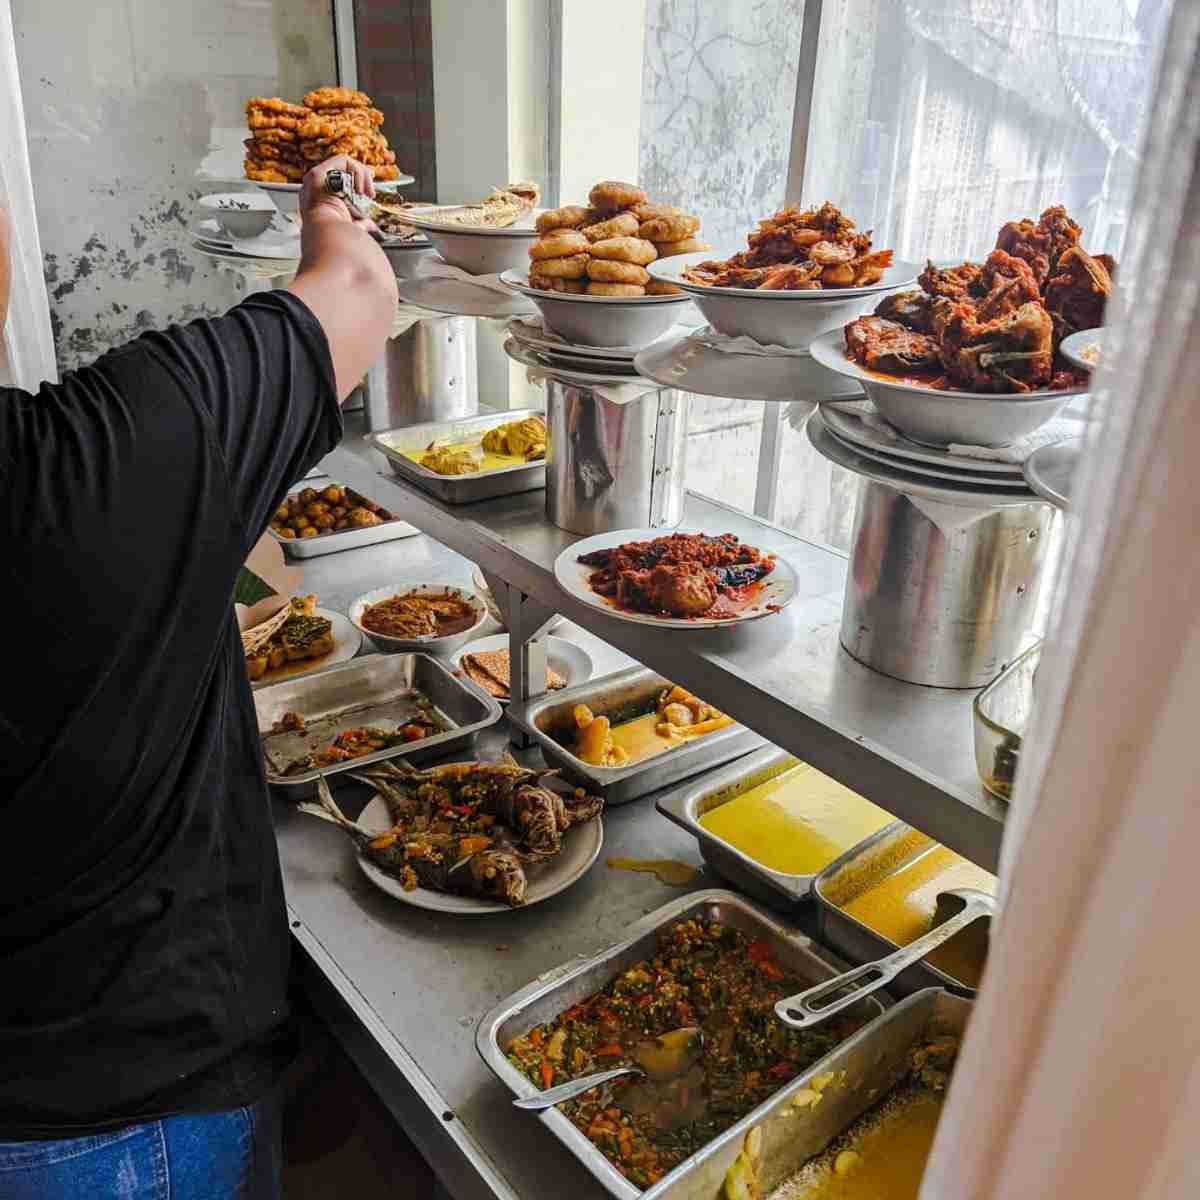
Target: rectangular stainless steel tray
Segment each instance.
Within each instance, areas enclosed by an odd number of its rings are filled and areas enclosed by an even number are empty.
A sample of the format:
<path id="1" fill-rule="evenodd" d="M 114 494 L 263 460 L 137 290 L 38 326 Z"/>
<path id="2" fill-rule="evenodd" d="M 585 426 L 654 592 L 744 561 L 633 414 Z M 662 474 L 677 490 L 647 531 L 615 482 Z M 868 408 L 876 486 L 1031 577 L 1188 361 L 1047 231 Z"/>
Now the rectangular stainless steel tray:
<path id="1" fill-rule="evenodd" d="M 898 949 L 897 944 L 873 930 L 834 904 L 830 898 L 830 891 L 841 873 L 859 867 L 867 859 L 876 855 L 896 854 L 893 870 L 906 865 L 935 843 L 930 838 L 927 845 L 915 845 L 910 853 L 903 850 L 905 838 L 925 836 L 902 822 L 896 822 L 859 843 L 837 858 L 813 880 L 812 894 L 817 906 L 817 937 L 856 965 L 874 961 Z M 977 989 L 962 983 L 926 962 L 920 962 L 905 970 L 887 986 L 899 997 L 930 987 L 945 988 L 964 996 L 975 997 Z"/>
<path id="2" fill-rule="evenodd" d="M 660 932 L 678 921 L 690 919 L 718 920 L 753 937 L 766 939 L 779 963 L 813 983 L 829 978 L 837 971 L 805 935 L 784 928 L 766 913 L 738 895 L 718 888 L 691 893 L 659 908 L 631 926 L 625 939 L 590 957 L 573 960 L 550 971 L 495 1006 L 480 1022 L 476 1032 L 476 1046 L 484 1062 L 515 1096 L 532 1096 L 538 1089 L 506 1058 L 506 1049 L 518 1037 L 606 986 L 616 975 L 656 952 Z M 696 1154 L 653 1187 L 643 1191 L 624 1178 L 560 1110 L 551 1109 L 537 1116 L 611 1194 L 623 1200 L 656 1200 L 669 1180 L 696 1158 Z M 865 1015 L 878 1014 L 884 1007 L 874 996 L 863 1001 Z M 770 1099 L 744 1119 L 751 1120 L 774 1102 Z"/>
<path id="3" fill-rule="evenodd" d="M 327 555 L 345 550 L 418 535 L 421 531 L 402 519 L 394 519 L 375 526 L 334 532 L 307 539 L 284 539 L 268 527 L 268 531 L 283 548 L 288 557 L 295 559 L 303 559 Z M 289 490 L 289 495 L 309 487 L 315 487 L 318 491 L 334 483 L 326 477 L 306 476 Z"/>
<path id="4" fill-rule="evenodd" d="M 501 719 L 501 707 L 490 697 L 464 683 L 436 658 L 418 652 L 390 655 L 369 655 L 319 673 L 271 685 L 253 693 L 269 783 L 298 796 L 313 794 L 318 774 L 333 775 L 399 756 L 418 763 L 473 744 L 480 731 Z M 414 711 L 408 694 L 414 689 L 426 696 L 453 728 L 418 742 L 400 745 L 327 768 L 290 776 L 279 775 L 276 766 L 324 745 L 344 729 L 376 723 L 394 727 Z M 308 722 L 307 738 L 297 733 L 271 733 L 272 726 L 286 711 L 296 711 Z"/>
<path id="5" fill-rule="evenodd" d="M 785 751 L 768 746 L 673 791 L 656 802 L 659 812 L 697 838 L 702 856 L 721 875 L 746 893 L 768 904 L 803 901 L 808 898 L 815 875 L 778 872 L 758 862 L 702 826 L 699 817 L 784 772 L 800 761 Z"/>
<path id="6" fill-rule="evenodd" d="M 445 476 L 429 471 L 405 455 L 405 451 L 424 450 L 435 438 L 456 442 L 470 440 L 498 426 L 536 415 L 545 417 L 539 409 L 518 409 L 477 415 L 450 421 L 428 422 L 371 434 L 367 440 L 385 457 L 392 472 L 448 504 L 461 504 L 543 488 L 546 470 L 544 461 L 464 476 Z"/>
<path id="7" fill-rule="evenodd" d="M 645 667 L 635 666 L 576 686 L 523 701 L 514 700 L 509 704 L 508 719 L 531 736 L 537 743 L 548 764 L 559 767 L 567 779 L 605 798 L 608 805 L 621 805 L 740 756 L 765 744 L 765 739 L 736 723 L 637 763 L 621 767 L 599 767 L 581 761 L 558 739 L 570 737 L 575 728 L 572 713 L 576 704 L 585 704 L 597 715 L 622 718 L 652 709 L 658 694 L 672 682 Z"/>
<path id="8" fill-rule="evenodd" d="M 973 1005 L 968 1000 L 931 988 L 908 997 L 859 1031 L 751 1114 L 671 1172 L 643 1197 L 653 1195 L 658 1200 L 714 1200 L 723 1195 L 724 1176 L 746 1144 L 747 1135 L 753 1128 L 762 1132 L 756 1159 L 759 1195 L 766 1196 L 818 1154 L 902 1079 L 909 1069 L 909 1054 L 914 1046 L 939 1035 L 963 1036 Z M 817 1107 L 793 1105 L 795 1094 L 810 1087 L 814 1076 L 834 1072 Z"/>

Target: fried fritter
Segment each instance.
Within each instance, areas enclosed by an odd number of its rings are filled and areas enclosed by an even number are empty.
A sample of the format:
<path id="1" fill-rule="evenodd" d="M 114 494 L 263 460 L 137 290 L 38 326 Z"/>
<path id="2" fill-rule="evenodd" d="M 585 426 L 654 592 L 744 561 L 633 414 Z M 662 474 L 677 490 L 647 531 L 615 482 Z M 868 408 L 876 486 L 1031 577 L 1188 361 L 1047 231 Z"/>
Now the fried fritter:
<path id="1" fill-rule="evenodd" d="M 548 278 L 580 279 L 586 274 L 590 259 L 586 253 L 580 253 L 557 258 L 535 260 L 531 265 L 531 275 L 535 274 Z"/>
<path id="2" fill-rule="evenodd" d="M 657 259 L 657 252 L 652 242 L 640 238 L 624 236 L 606 239 L 591 243 L 590 252 L 594 258 L 609 259 L 643 266 Z"/>
<path id="3" fill-rule="evenodd" d="M 546 276 L 531 271 L 528 278 L 530 287 L 540 290 L 557 292 L 567 294 L 584 294 L 588 288 L 585 279 L 568 279 Z"/>
<path id="4" fill-rule="evenodd" d="M 248 116 L 255 111 L 300 119 L 309 115 L 309 109 L 303 105 L 296 105 L 277 97 L 256 97 L 248 100 L 245 105 L 245 110 Z"/>
<path id="5" fill-rule="evenodd" d="M 350 129 L 375 129 L 383 124 L 383 112 L 374 108 L 350 108 L 352 109 L 324 110 L 313 113 L 302 121 L 297 131 L 300 136 L 307 139 L 333 140 L 344 135 Z"/>
<path id="6" fill-rule="evenodd" d="M 297 141 L 297 133 L 293 130 L 286 129 L 279 127 L 255 128 L 251 135 L 260 142 L 294 145 Z"/>
<path id="7" fill-rule="evenodd" d="M 398 180 L 401 174 L 399 167 L 392 163 L 380 165 L 374 165 L 370 167 L 373 179 L 377 182 L 386 182 Z"/>
<path id="8" fill-rule="evenodd" d="M 659 215 L 643 222 L 638 230 L 638 236 L 653 242 L 673 242 L 693 237 L 700 228 L 700 219 L 696 215 L 685 213 L 672 213 Z"/>
<path id="9" fill-rule="evenodd" d="M 646 202 L 648 198 L 645 192 L 634 184 L 618 181 L 602 181 L 595 184 L 589 193 L 589 203 L 595 208 L 607 214 L 617 212 Z"/>
<path id="10" fill-rule="evenodd" d="M 575 228 L 583 225 L 589 214 L 589 210 L 585 207 L 577 205 L 569 205 L 543 212 L 535 219 L 535 229 L 540 233 L 545 233 L 564 228 Z"/>
<path id="11" fill-rule="evenodd" d="M 247 112 L 247 125 L 250 130 L 269 129 L 277 128 L 295 132 L 304 118 L 276 112 L 254 109 Z"/>
<path id="12" fill-rule="evenodd" d="M 574 229 L 556 229 L 535 239 L 529 244 L 528 253 L 532 260 L 556 259 L 574 255 L 585 254 L 589 248 L 589 244 L 584 234 Z"/>
<path id="13" fill-rule="evenodd" d="M 368 108 L 372 106 L 371 98 L 363 92 L 339 86 L 324 86 L 309 91 L 304 98 L 304 106 L 316 110 L 354 108 Z"/>
<path id="14" fill-rule="evenodd" d="M 305 172 L 303 168 L 276 159 L 269 162 L 248 158 L 244 161 L 244 171 L 247 178 L 259 182 L 281 183 L 300 182 L 303 178 Z"/>
<path id="15" fill-rule="evenodd" d="M 685 294 L 682 289 L 665 281 L 652 278 L 645 285 L 645 291 L 646 295 L 681 295 Z"/>
<path id="16" fill-rule="evenodd" d="M 293 143 L 269 142 L 253 137 L 244 140 L 243 144 L 249 157 L 265 161 L 278 159 L 302 165 L 304 160 L 298 147 Z"/>
<path id="17" fill-rule="evenodd" d="M 589 242 L 597 242 L 609 238 L 635 236 L 638 232 L 639 224 L 636 217 L 630 212 L 621 212 L 607 219 L 583 226 L 582 231 Z"/>
<path id="18" fill-rule="evenodd" d="M 581 256 L 587 258 L 586 267 L 588 278 L 594 281 L 644 285 L 650 280 L 649 274 L 643 267 L 627 262 Z"/>

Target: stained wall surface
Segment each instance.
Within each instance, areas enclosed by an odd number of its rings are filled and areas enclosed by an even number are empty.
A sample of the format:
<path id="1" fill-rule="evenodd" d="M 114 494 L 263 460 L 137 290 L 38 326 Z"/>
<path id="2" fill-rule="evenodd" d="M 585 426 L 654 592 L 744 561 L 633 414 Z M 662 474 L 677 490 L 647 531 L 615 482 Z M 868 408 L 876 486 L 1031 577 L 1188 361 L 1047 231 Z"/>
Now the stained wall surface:
<path id="1" fill-rule="evenodd" d="M 245 98 L 276 94 L 297 101 L 308 88 L 336 80 L 331 0 L 56 0 L 11 0 L 44 262 L 60 370 L 77 366 L 147 330 L 226 310 L 245 294 L 241 279 L 189 250 L 187 234 L 198 196 L 215 188 L 198 183 L 197 170 L 240 177 Z"/>

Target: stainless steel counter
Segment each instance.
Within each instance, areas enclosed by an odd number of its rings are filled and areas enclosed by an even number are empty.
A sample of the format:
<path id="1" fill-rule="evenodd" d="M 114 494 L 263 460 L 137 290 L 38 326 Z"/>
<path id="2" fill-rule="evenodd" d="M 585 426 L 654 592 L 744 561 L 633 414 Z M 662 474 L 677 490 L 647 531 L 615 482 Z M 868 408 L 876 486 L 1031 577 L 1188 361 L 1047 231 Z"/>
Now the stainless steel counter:
<path id="1" fill-rule="evenodd" d="M 560 591 L 551 570 L 557 554 L 578 538 L 546 520 L 543 492 L 530 492 L 468 505 L 448 506 L 387 473 L 381 457 L 352 436 L 326 459 L 326 469 L 544 606 L 560 612 L 642 662 L 710 700 L 773 743 L 787 749 L 987 869 L 996 869 L 1006 806 L 984 791 L 975 771 L 970 692 L 923 687 L 883 676 L 852 659 L 838 643 L 847 561 L 843 555 L 693 493 L 687 493 L 684 526 L 733 533 L 788 560 L 800 579 L 800 594 L 783 613 L 736 628 L 668 632 L 614 618 Z"/>
<path id="2" fill-rule="evenodd" d="M 788 559 L 799 573 L 802 594 L 784 613 L 742 629 L 670 635 L 608 618 L 559 593 L 550 568 L 558 551 L 575 539 L 545 521 L 541 491 L 452 509 L 393 479 L 353 435 L 324 462 L 328 471 L 432 534 L 307 560 L 303 587 L 318 594 L 322 605 L 344 611 L 359 594 L 391 583 L 441 581 L 470 586 L 470 558 L 539 602 L 583 623 L 555 631 L 585 646 L 599 675 L 630 663 L 626 653 L 703 695 L 748 725 L 984 865 L 995 866 L 1004 808 L 976 783 L 971 748 L 970 695 L 905 685 L 863 668 L 840 649 L 837 638 L 846 561 L 840 555 L 690 494 L 685 523 L 735 533 Z M 589 953 L 617 939 L 630 922 L 682 893 L 645 874 L 609 869 L 606 858 L 673 859 L 701 867 L 696 841 L 659 815 L 650 796 L 605 814 L 605 844 L 599 861 L 579 884 L 528 911 L 455 919 L 406 906 L 377 891 L 359 871 L 349 842 L 339 831 L 276 801 L 278 839 L 300 970 L 313 1001 L 455 1198 L 572 1196 L 575 1200 L 599 1200 L 605 1193 L 538 1121 L 511 1108 L 508 1094 L 479 1061 L 472 1042 L 475 1023 L 496 1001 L 575 955 Z M 507 747 L 504 723 L 481 738 L 480 756 L 496 756 Z M 367 797 L 366 789 L 350 783 L 337 792 L 353 816 Z M 701 871 L 695 888 L 722 882 Z M 517 754 L 530 764 L 539 761 L 535 750 Z"/>
<path id="3" fill-rule="evenodd" d="M 301 953 L 299 966 L 314 1002 L 456 1200 L 478 1197 L 601 1197 L 606 1194 L 534 1117 L 512 1109 L 508 1093 L 485 1068 L 474 1047 L 474 1025 L 495 1002 L 573 955 L 589 953 L 617 939 L 629 923 L 682 893 L 647 874 L 613 870 L 604 865 L 606 857 L 669 858 L 701 866 L 695 841 L 657 814 L 649 797 L 605 814 L 605 841 L 600 860 L 584 879 L 561 895 L 528 910 L 469 918 L 443 916 L 407 906 L 375 890 L 357 867 L 350 843 L 337 829 L 275 801 L 277 833 L 294 938 Z M 323 606 L 345 611 L 358 594 L 394 582 L 441 581 L 470 586 L 470 563 L 425 535 L 305 561 L 303 588 L 317 593 Z M 630 665 L 629 657 L 569 624 L 555 632 L 585 647 L 599 675 Z M 480 737 L 479 757 L 496 757 L 509 747 L 504 722 Z M 337 796 L 355 816 L 369 794 L 364 787 L 338 782 Z M 694 887 L 719 885 L 719 879 L 701 873 Z M 517 752 L 523 762 L 541 763 L 537 750 Z"/>

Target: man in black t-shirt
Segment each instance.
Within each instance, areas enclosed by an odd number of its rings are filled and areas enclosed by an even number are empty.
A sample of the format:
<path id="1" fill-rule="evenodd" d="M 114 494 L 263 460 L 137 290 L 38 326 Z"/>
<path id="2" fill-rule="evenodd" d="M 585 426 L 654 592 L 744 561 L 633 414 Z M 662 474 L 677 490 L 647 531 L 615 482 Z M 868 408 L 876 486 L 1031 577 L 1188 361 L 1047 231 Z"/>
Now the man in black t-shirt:
<path id="1" fill-rule="evenodd" d="M 0 636 L 4 645 L 0 713 L 0 1192 L 4 1200 L 276 1196 L 279 1150 L 267 1098 L 289 1053 L 285 1029 L 289 940 L 277 854 L 251 699 L 231 597 L 236 574 L 290 486 L 339 441 L 340 405 L 382 349 L 395 313 L 396 287 L 386 256 L 322 184 L 331 167 L 352 170 L 359 191 L 373 195 L 370 172 L 341 158 L 314 167 L 303 184 L 302 265 L 289 289 L 249 297 L 225 316 L 143 336 L 35 393 L 0 388 Z M 0 220 L 0 325 L 7 293 L 7 258 Z"/>

